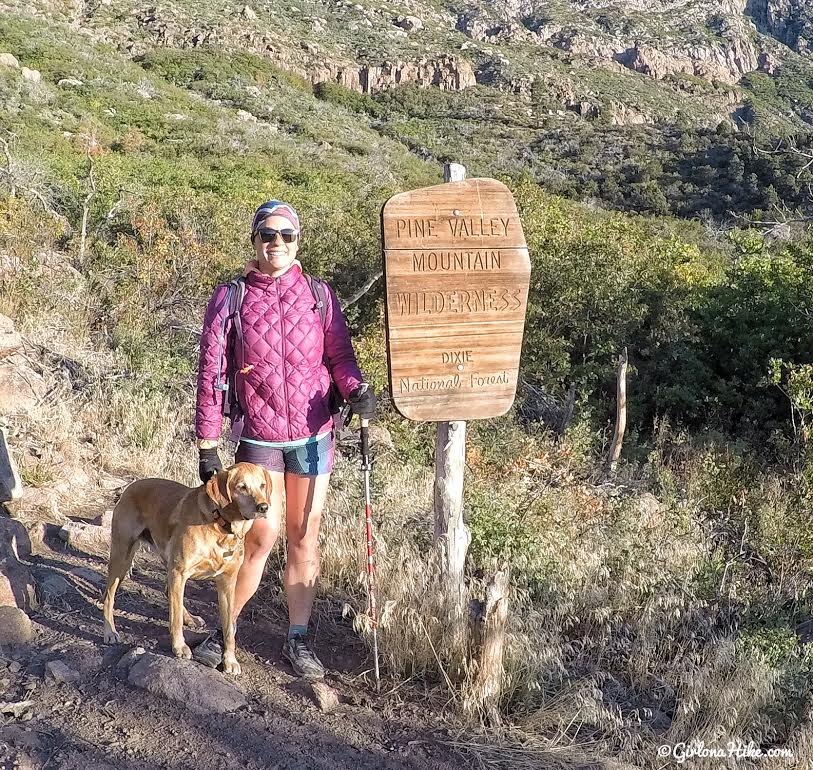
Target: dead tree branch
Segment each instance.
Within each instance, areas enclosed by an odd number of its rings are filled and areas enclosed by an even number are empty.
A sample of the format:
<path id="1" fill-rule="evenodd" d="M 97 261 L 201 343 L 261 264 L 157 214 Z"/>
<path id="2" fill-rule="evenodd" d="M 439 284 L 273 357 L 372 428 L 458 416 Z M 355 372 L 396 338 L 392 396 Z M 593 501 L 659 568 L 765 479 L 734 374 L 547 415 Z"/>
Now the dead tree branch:
<path id="1" fill-rule="evenodd" d="M 354 304 L 371 289 L 376 282 L 383 276 L 383 271 L 380 271 L 375 274 L 354 294 L 349 299 L 341 301 L 341 309 L 344 310 L 348 307 Z"/>
<path id="2" fill-rule="evenodd" d="M 6 162 L 6 167 L 3 171 L 7 178 L 10 190 L 10 198 L 16 198 L 16 187 L 12 167 L 13 162 L 11 156 L 9 144 L 7 140 L 0 138 L 0 144 L 2 146 Z"/>
<path id="3" fill-rule="evenodd" d="M 626 425 L 626 376 L 628 364 L 628 354 L 626 346 L 619 357 L 617 372 L 617 409 L 615 429 L 606 467 L 608 473 L 613 474 L 620 457 Z"/>
<path id="4" fill-rule="evenodd" d="M 97 189 L 94 174 L 94 163 L 89 151 L 87 155 L 89 166 L 88 178 L 90 189 L 83 203 L 83 210 L 81 224 L 81 230 L 79 252 L 79 260 L 80 266 L 84 261 L 87 237 L 87 226 L 91 202 L 97 193 Z"/>

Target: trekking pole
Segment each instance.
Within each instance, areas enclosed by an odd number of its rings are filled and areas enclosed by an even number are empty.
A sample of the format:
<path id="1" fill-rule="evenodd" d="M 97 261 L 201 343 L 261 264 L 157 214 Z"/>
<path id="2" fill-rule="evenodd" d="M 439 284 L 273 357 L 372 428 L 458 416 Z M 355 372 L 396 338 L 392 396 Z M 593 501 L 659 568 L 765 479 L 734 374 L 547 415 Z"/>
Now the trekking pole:
<path id="1" fill-rule="evenodd" d="M 361 467 L 364 479 L 365 497 L 365 514 L 367 557 L 367 580 L 369 600 L 369 612 L 373 637 L 374 669 L 376 691 L 380 692 L 379 659 L 377 637 L 377 609 L 374 586 L 375 563 L 373 545 L 373 535 L 371 501 L 370 484 L 370 475 L 371 467 L 369 453 L 368 426 L 369 421 L 361 418 L 361 447 L 362 463 Z"/>

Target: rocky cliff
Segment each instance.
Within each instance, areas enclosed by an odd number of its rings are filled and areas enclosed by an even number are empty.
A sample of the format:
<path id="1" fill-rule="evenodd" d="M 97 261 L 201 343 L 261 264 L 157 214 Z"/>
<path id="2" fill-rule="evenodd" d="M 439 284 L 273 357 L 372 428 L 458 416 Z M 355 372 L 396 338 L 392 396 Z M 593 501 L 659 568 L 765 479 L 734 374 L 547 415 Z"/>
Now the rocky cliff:
<path id="1" fill-rule="evenodd" d="M 799 53 L 810 53 L 813 45 L 813 5 L 807 0 L 750 0 L 747 11 L 762 32 L 773 37 Z"/>
<path id="2" fill-rule="evenodd" d="M 138 0 L 69 4 L 38 0 L 52 16 L 69 17 L 73 25 L 136 56 L 160 46 L 187 48 L 206 46 L 255 52 L 312 83 L 329 81 L 369 95 L 405 83 L 457 92 L 479 84 L 530 98 L 549 87 L 546 99 L 553 111 L 564 110 L 590 121 L 602 116 L 617 124 L 654 122 L 679 113 L 712 125 L 749 100 L 743 77 L 756 70 L 775 78 L 789 59 L 808 56 L 813 34 L 813 9 L 807 0 L 564 0 L 554 3 L 537 0 L 408 0 L 386 5 L 377 0 L 293 0 L 284 6 L 274 0 L 250 0 L 250 4 L 215 5 L 203 0 L 194 6 L 182 0 L 160 0 L 147 6 Z M 18 0 L 0 0 L 0 7 L 31 14 L 33 7 Z"/>

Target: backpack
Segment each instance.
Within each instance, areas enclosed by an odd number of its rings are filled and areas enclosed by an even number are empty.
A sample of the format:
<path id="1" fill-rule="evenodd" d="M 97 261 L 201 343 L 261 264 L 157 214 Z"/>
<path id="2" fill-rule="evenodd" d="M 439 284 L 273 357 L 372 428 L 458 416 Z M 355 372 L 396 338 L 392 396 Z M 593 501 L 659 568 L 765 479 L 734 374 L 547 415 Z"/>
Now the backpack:
<path id="1" fill-rule="evenodd" d="M 240 369 L 236 348 L 231 361 L 227 362 L 226 381 L 222 379 L 223 360 L 226 346 L 226 328 L 228 321 L 232 320 L 234 339 L 242 351 L 244 343 L 240 315 L 240 310 L 245 296 L 246 286 L 245 277 L 238 277 L 228 283 L 225 301 L 228 305 L 228 311 L 223 317 L 218 337 L 218 374 L 214 389 L 223 391 L 222 413 L 233 424 L 242 418 L 241 410 L 237 397 L 236 376 Z M 329 395 L 329 406 L 337 436 L 346 426 L 352 416 L 350 404 L 342 397 L 333 378 L 326 352 L 323 356 L 323 361 L 331 376 L 331 383 Z M 326 326 L 328 296 L 325 281 L 303 273 L 308 283 L 316 303 L 315 307 L 319 312 L 323 330 Z"/>

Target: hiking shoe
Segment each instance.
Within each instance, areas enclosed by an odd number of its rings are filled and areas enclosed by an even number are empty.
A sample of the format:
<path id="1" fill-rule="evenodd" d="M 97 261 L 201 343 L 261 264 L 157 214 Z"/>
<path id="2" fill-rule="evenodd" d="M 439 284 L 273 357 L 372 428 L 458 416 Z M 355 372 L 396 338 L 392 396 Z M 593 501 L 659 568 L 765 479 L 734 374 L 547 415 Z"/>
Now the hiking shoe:
<path id="1" fill-rule="evenodd" d="M 316 680 L 323 679 L 325 675 L 325 668 L 311 648 L 307 638 L 295 634 L 291 639 L 287 639 L 282 648 L 282 654 L 291 664 L 295 673 L 308 680 Z"/>
<path id="2" fill-rule="evenodd" d="M 222 630 L 218 629 L 207 637 L 201 642 L 192 648 L 192 656 L 194 660 L 210 668 L 216 668 L 222 663 L 224 642 L 223 637 Z"/>

